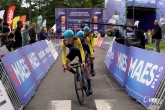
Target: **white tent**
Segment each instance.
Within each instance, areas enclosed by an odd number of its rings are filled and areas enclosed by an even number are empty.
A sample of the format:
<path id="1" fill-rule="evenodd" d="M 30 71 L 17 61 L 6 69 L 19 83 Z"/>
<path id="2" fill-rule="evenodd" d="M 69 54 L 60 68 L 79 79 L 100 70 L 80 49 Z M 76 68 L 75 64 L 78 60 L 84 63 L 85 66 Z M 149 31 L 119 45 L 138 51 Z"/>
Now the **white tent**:
<path id="1" fill-rule="evenodd" d="M 56 32 L 56 25 L 55 23 L 53 27 L 51 27 L 55 30 L 53 31 Z"/>

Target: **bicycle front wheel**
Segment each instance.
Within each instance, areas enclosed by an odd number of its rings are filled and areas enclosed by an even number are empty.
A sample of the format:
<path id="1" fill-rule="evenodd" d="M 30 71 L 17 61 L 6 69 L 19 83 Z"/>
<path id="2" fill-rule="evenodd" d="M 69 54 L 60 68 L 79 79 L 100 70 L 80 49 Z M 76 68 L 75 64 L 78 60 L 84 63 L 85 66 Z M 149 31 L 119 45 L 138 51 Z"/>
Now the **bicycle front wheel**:
<path id="1" fill-rule="evenodd" d="M 82 80 L 82 76 L 78 73 L 77 72 L 74 76 L 75 89 L 78 100 L 81 106 L 82 105 L 83 107 L 84 101 L 84 94 Z"/>

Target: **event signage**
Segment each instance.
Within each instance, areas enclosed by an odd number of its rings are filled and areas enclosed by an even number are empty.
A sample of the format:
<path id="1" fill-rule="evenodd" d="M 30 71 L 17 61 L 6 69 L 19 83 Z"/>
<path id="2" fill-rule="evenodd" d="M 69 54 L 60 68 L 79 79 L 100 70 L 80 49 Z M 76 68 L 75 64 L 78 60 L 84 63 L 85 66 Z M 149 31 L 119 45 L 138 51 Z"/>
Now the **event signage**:
<path id="1" fill-rule="evenodd" d="M 44 70 L 45 76 L 46 74 L 50 68 L 49 60 L 48 59 L 44 49 L 42 48 L 43 46 L 43 42 L 39 41 L 39 42 L 34 43 L 31 45 L 35 51 L 38 56 L 39 59 L 41 63 Z"/>
<path id="2" fill-rule="evenodd" d="M 127 77 L 125 85 L 126 91 L 134 97 L 140 102 L 147 107 L 148 107 L 153 100 L 152 100 L 158 88 L 161 81 L 164 76 L 165 72 L 165 55 L 154 52 L 134 47 L 131 47 L 127 58 L 128 60 L 127 65 L 128 63 L 128 68 L 127 66 L 128 71 L 126 71 Z"/>
<path id="3" fill-rule="evenodd" d="M 135 98 L 141 103 L 147 107 L 151 104 L 152 101 L 154 101 L 154 96 L 164 75 L 165 71 L 165 63 L 164 59 L 165 55 L 138 48 L 134 47 L 128 47 L 123 45 L 116 42 L 113 42 L 106 55 L 104 63 L 108 68 L 110 73 L 126 90 L 128 94 L 129 94 Z"/>
<path id="4" fill-rule="evenodd" d="M 56 50 L 53 45 L 52 41 L 50 40 L 46 40 L 46 42 L 51 51 L 52 54 L 54 59 L 56 60 L 58 56 L 58 54 Z"/>
<path id="5" fill-rule="evenodd" d="M 33 77 L 39 84 L 42 78 L 43 78 L 45 74 L 40 61 L 38 57 L 38 56 L 34 50 L 31 45 L 26 45 L 28 46 L 25 46 L 21 48 L 21 52 L 22 52 L 26 60 L 31 71 L 33 75 Z"/>
<path id="6" fill-rule="evenodd" d="M 65 31 L 66 29 L 67 31 L 67 9 L 65 8 L 56 8 L 55 10 L 56 14 L 55 12 L 56 18 L 56 30 L 57 36 L 58 36 L 62 37 Z"/>
<path id="7" fill-rule="evenodd" d="M 15 89 L 18 96 L 22 104 L 25 105 L 34 93 L 36 89 L 37 85 L 36 81 L 35 80 L 32 76 L 33 75 L 31 71 L 30 70 L 30 69 L 26 60 L 21 52 L 21 50 L 19 49 L 16 50 L 7 54 L 2 58 L 1 57 L 2 62 L 12 84 L 14 86 L 14 90 Z"/>
<path id="8" fill-rule="evenodd" d="M 110 47 L 107 53 L 106 58 L 104 62 L 107 66 L 109 70 L 109 71 L 120 84 L 124 87 L 126 74 L 127 68 L 127 59 L 128 61 L 127 56 L 129 51 L 129 47 L 125 46 L 115 42 L 114 41 L 112 47 Z"/>
<path id="9" fill-rule="evenodd" d="M 47 59 L 48 57 L 49 68 L 50 68 L 52 64 L 53 64 L 55 60 L 51 52 L 51 48 L 47 45 L 46 40 L 42 40 L 40 45 L 42 45 L 42 47 L 44 50 L 46 54 Z"/>

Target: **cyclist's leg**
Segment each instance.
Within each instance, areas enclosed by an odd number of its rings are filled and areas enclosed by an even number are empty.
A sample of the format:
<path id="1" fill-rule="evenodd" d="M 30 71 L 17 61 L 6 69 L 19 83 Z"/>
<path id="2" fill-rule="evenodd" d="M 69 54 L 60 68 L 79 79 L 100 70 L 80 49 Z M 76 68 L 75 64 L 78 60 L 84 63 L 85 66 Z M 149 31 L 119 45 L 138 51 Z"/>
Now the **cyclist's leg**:
<path id="1" fill-rule="evenodd" d="M 70 49 L 70 50 L 67 56 L 66 64 L 67 70 L 73 73 L 73 74 L 77 73 L 71 68 L 70 69 L 69 63 L 74 60 L 74 59 L 77 55 L 75 53 L 74 49 Z"/>
<path id="2" fill-rule="evenodd" d="M 95 75 L 94 67 L 93 60 L 94 59 L 90 58 L 90 63 L 91 71 L 90 71 L 92 74 L 92 76 L 96 76 Z M 90 51 L 89 47 L 87 45 L 86 49 L 88 54 L 90 55 L 91 54 Z"/>
<path id="3" fill-rule="evenodd" d="M 83 68 L 84 72 L 85 72 L 88 85 L 88 91 L 89 95 L 92 95 L 93 91 L 91 87 L 91 81 L 90 74 L 87 64 L 85 64 Z M 78 56 L 81 63 L 82 63 L 82 61 L 81 56 L 79 50 L 78 52 Z"/>

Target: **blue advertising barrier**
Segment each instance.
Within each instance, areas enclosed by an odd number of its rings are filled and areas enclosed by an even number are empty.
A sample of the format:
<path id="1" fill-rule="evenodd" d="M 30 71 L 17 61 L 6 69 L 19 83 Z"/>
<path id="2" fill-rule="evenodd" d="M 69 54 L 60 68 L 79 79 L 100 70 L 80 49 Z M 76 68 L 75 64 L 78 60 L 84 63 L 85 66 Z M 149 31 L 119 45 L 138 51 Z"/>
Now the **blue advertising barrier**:
<path id="1" fill-rule="evenodd" d="M 43 68 L 45 72 L 45 76 L 46 74 L 50 68 L 49 62 L 46 54 L 44 49 L 42 48 L 43 46 L 43 42 L 39 41 L 40 42 L 37 42 L 31 45 L 35 51 L 38 56 Z"/>
<path id="2" fill-rule="evenodd" d="M 38 56 L 34 50 L 31 46 L 32 45 L 29 45 L 25 46 L 21 48 L 21 52 L 23 53 L 24 57 L 26 60 L 32 73 L 34 76 L 35 80 L 37 80 L 38 84 L 39 84 L 41 80 L 44 76 L 46 73 L 44 73 L 44 71 L 42 67 L 41 63 Z"/>
<path id="3" fill-rule="evenodd" d="M 46 55 L 48 59 L 49 67 L 49 69 L 54 62 L 56 60 L 54 59 L 52 54 L 51 51 L 51 50 L 47 44 L 45 40 L 44 40 L 42 41 L 41 42 L 42 47 L 45 51 Z"/>
<path id="4" fill-rule="evenodd" d="M 148 108 L 151 103 L 151 99 L 155 97 L 154 96 L 165 73 L 165 55 L 138 48 L 134 47 L 127 47 L 121 44 L 114 42 L 113 42 L 107 53 L 106 57 L 104 62 L 107 67 L 108 68 L 111 75 L 126 89 L 127 93 L 134 97 L 135 98 L 141 103 Z"/>
<path id="5" fill-rule="evenodd" d="M 32 95 L 35 91 L 37 87 L 37 80 L 36 82 L 32 76 L 34 74 L 31 72 L 26 60 L 21 52 L 21 50 L 19 49 L 16 50 L 7 54 L 1 59 L 3 63 L 5 69 L 16 92 L 22 104 L 24 105 L 28 102 Z"/>
<path id="6" fill-rule="evenodd" d="M 58 55 L 58 54 L 53 46 L 52 42 L 42 41 L 40 41 L 33 44 L 25 46 L 21 48 L 11 52 L 7 54 L 2 58 L 1 58 L 3 65 L 16 92 L 20 101 L 23 106 L 28 102 L 34 93 L 37 87 L 41 80 L 46 74 L 51 65 L 53 64 Z M 61 45 L 57 45 L 59 46 L 55 48 L 59 50 L 59 54 L 61 50 Z M 57 39 L 56 41 L 58 41 L 55 43 L 60 44 Z"/>
<path id="7" fill-rule="evenodd" d="M 119 82 L 122 87 L 124 87 L 126 74 L 127 68 L 127 57 L 129 49 L 129 47 L 125 46 L 115 42 L 113 42 L 112 47 L 110 47 L 107 53 L 106 58 L 104 62 L 108 68 L 110 73 L 111 73 L 112 77 L 113 75 L 115 79 Z"/>
<path id="8" fill-rule="evenodd" d="M 62 47 L 59 41 L 57 40 L 53 40 L 52 42 L 54 46 L 54 47 L 58 54 L 60 54 L 60 53 L 62 49 Z M 60 39 L 61 41 L 63 40 L 61 39 Z"/>
<path id="9" fill-rule="evenodd" d="M 130 47 L 129 57 L 129 61 L 127 62 L 129 66 L 128 65 L 127 77 L 125 85 L 126 91 L 134 97 L 140 102 L 147 107 L 150 105 L 151 101 L 152 100 L 148 100 L 155 97 L 154 96 L 163 77 L 165 73 L 165 55 L 154 52 L 149 51 L 138 48 L 132 47 Z"/>

